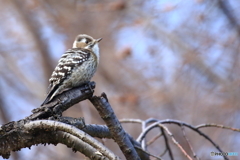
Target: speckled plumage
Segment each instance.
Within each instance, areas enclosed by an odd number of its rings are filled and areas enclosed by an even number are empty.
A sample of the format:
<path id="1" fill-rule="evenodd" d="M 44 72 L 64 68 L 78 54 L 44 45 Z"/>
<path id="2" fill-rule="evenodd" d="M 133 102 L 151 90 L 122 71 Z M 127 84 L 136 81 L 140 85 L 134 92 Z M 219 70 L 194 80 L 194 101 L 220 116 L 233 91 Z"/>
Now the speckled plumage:
<path id="1" fill-rule="evenodd" d="M 66 90 L 79 86 L 91 80 L 91 79 L 96 71 L 99 61 L 99 52 L 98 43 L 101 39 L 96 40 L 91 37 L 87 35 L 79 35 L 73 44 L 73 48 L 66 51 L 62 56 L 58 62 L 58 64 L 52 74 L 49 80 L 50 84 L 49 87 L 49 91 L 47 97 L 43 103 L 42 105 L 46 104 L 51 101 L 53 97 L 61 93 Z"/>

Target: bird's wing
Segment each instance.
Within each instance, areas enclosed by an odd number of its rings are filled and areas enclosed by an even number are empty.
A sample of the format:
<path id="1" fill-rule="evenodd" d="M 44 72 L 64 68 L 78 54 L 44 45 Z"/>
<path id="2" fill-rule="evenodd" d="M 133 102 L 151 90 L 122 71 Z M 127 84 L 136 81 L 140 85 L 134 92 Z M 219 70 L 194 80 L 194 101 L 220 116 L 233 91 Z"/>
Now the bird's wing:
<path id="1" fill-rule="evenodd" d="M 65 80 L 72 74 L 72 69 L 73 71 L 75 67 L 79 67 L 81 65 L 86 61 L 89 59 L 90 55 L 91 54 L 89 50 L 80 48 L 74 48 L 66 51 L 62 56 L 58 62 L 58 64 L 54 70 L 49 80 L 50 81 L 49 90 L 46 98 L 42 105 L 43 105 L 49 102 L 55 95 L 60 94 L 56 92 L 63 82 Z"/>

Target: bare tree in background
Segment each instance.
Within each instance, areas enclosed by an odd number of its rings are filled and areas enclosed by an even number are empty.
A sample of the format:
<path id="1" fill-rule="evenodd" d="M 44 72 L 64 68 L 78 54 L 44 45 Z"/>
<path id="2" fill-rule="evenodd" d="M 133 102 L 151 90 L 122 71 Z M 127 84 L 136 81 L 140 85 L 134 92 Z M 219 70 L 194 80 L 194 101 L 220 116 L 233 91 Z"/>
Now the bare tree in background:
<path id="1" fill-rule="evenodd" d="M 239 4 L 233 0 L 227 1 L 219 0 L 215 1 L 191 0 L 181 1 L 126 1 L 119 0 L 111 1 L 59 1 L 55 0 L 43 1 L 28 1 L 12 0 L 2 2 L 0 6 L 0 30 L 0 63 L 1 67 L 0 88 L 0 120 L 2 124 L 12 121 L 16 121 L 30 115 L 30 111 L 41 104 L 47 90 L 48 79 L 60 56 L 70 47 L 76 35 L 80 33 L 85 33 L 95 37 L 103 37 L 100 47 L 101 56 L 99 68 L 93 79 L 96 83 L 95 95 L 99 95 L 105 91 L 117 117 L 125 122 L 133 122 L 128 119 L 138 119 L 137 123 L 148 126 L 162 120 L 169 119 L 174 119 L 196 127 L 201 127 L 196 125 L 213 123 L 240 128 L 238 123 L 239 95 L 240 66 L 239 62 L 239 13 Z M 164 126 L 160 126 L 163 134 L 171 133 L 177 141 L 192 158 L 192 147 L 196 156 L 202 159 L 211 159 L 210 152 L 217 151 L 215 147 L 205 139 L 185 128 L 167 125 L 168 130 L 164 130 Z M 83 154 L 73 152 L 63 145 L 55 146 L 38 146 L 10 157 L 14 159 L 28 159 L 32 157 L 48 159 L 79 159 Z M 238 152 L 239 144 L 239 133 L 215 128 L 205 128 L 201 131 L 210 137 L 223 151 Z M 84 117 L 87 124 L 105 124 L 91 103 L 84 100 L 62 114 L 74 118 Z M 145 138 L 147 144 L 151 144 L 147 149 L 154 155 L 158 155 L 165 151 L 164 135 L 160 135 L 156 142 L 152 138 L 159 134 L 159 128 L 150 131 Z M 142 130 L 134 125 L 122 123 L 124 130 L 137 140 Z M 177 159 L 186 159 L 185 155 L 173 142 L 168 136 L 169 146 Z M 104 140 L 104 144 L 117 155 L 123 156 L 120 150 L 112 140 Z M 162 159 L 172 159 L 167 152 Z M 152 116 L 155 120 L 149 122 Z M 191 147 L 188 142 L 184 137 L 190 141 Z"/>

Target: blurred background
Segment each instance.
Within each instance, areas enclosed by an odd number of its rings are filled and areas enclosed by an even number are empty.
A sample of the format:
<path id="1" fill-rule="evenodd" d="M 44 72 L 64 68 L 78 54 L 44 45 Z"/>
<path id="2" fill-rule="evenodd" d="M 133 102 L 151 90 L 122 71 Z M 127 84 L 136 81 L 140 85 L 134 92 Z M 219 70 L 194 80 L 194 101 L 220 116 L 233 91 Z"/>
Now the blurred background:
<path id="1" fill-rule="evenodd" d="M 193 125 L 205 123 L 215 123 L 240 128 L 239 120 L 240 108 L 240 19 L 239 0 L 147 0 L 124 0 L 70 0 L 66 1 L 50 0 L 31 1 L 11 0 L 7 1 L 1 0 L 0 11 L 0 124 L 18 120 L 24 118 L 30 114 L 32 109 L 39 107 L 45 98 L 48 85 L 48 80 L 59 59 L 64 52 L 71 47 L 76 35 L 83 33 L 88 34 L 96 38 L 104 38 L 100 43 L 100 64 L 97 72 L 92 80 L 96 82 L 95 94 L 100 95 L 103 91 L 107 94 L 110 102 L 118 118 L 133 118 L 145 120 L 152 117 L 160 120 L 167 119 L 174 119 L 183 121 Z M 64 145 L 35 146 L 30 149 L 24 149 L 11 155 L 11 160 L 32 159 L 41 159 L 45 160 L 52 159 L 59 160 L 68 159 L 75 160 L 83 158 L 82 153 L 75 153 Z M 240 144 L 240 137 L 239 133 L 221 129 L 209 128 L 202 130 L 225 151 L 232 152 L 239 152 Z M 63 116 L 84 117 L 87 124 L 104 124 L 92 105 L 87 100 L 76 105 L 65 112 Z M 186 128 L 186 133 L 197 155 L 202 159 L 221 159 L 221 157 L 210 157 L 210 151 L 217 151 L 209 142 Z M 192 155 L 179 127 L 172 125 L 167 126 L 181 145 Z M 157 155 L 161 154 L 165 148 L 164 140 L 160 139 L 149 148 L 150 152 Z M 141 126 L 136 124 L 123 124 L 124 128 L 136 139 L 141 130 Z M 104 143 L 118 155 L 122 156 L 121 152 L 113 141 L 104 139 Z M 175 159 L 185 159 L 184 155 L 171 143 Z M 154 131 L 148 137 L 149 141 L 154 135 Z M 239 157 L 228 157 L 232 159 L 239 159 Z M 162 158 L 169 159 L 168 154 Z"/>

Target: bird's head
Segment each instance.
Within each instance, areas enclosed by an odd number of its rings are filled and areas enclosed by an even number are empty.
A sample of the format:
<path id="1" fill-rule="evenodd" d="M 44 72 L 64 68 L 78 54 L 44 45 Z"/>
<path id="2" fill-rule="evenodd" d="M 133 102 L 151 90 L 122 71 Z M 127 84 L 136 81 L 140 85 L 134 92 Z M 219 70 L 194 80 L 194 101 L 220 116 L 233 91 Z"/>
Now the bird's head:
<path id="1" fill-rule="evenodd" d="M 73 48 L 83 48 L 92 50 L 96 55 L 99 51 L 98 43 L 99 43 L 102 39 L 103 38 L 95 39 L 88 35 L 84 34 L 81 34 L 77 36 L 73 44 Z"/>

